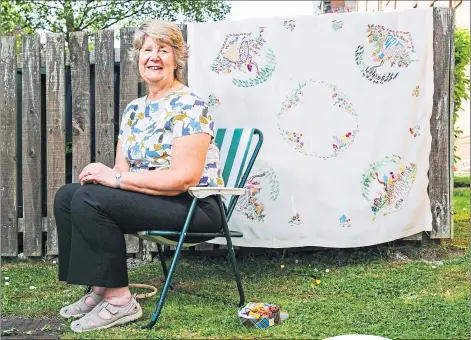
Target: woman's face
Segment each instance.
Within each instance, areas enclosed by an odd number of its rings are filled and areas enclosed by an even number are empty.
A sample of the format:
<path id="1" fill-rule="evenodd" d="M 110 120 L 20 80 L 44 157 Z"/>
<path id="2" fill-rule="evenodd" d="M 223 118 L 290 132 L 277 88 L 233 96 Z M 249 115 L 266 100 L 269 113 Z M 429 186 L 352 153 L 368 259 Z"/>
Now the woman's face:
<path id="1" fill-rule="evenodd" d="M 148 83 L 157 82 L 163 80 L 167 80 L 173 83 L 174 77 L 174 71 L 176 67 L 175 59 L 175 55 L 172 47 L 166 44 L 158 44 L 150 37 L 146 35 L 142 46 L 139 53 L 139 72 L 144 81 Z"/>

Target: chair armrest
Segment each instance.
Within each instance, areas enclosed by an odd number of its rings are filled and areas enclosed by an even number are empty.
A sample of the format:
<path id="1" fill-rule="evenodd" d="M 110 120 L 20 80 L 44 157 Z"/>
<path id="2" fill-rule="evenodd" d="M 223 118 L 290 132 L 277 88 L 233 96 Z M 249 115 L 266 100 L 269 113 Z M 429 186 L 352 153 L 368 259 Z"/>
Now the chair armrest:
<path id="1" fill-rule="evenodd" d="M 240 196 L 245 194 L 247 190 L 248 189 L 242 188 L 238 188 L 218 187 L 189 187 L 188 191 L 190 195 L 199 198 L 203 198 L 207 197 L 211 195 L 233 195 Z"/>

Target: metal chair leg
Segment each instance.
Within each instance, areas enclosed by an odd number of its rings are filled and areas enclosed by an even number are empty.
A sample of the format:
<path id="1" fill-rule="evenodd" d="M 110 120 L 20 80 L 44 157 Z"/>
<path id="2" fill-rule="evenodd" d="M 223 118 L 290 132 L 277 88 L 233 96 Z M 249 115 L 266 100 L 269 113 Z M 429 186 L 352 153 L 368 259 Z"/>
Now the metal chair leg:
<path id="1" fill-rule="evenodd" d="M 164 257 L 164 252 L 161 245 L 157 243 L 158 252 L 160 261 L 164 275 L 164 284 L 167 279 L 168 275 L 168 270 L 165 258 Z M 172 290 L 174 289 L 172 285 L 169 286 L 170 290 Z"/>
<path id="2" fill-rule="evenodd" d="M 230 260 L 235 277 L 239 294 L 239 307 L 243 306 L 245 302 L 245 297 L 242 283 L 240 273 L 238 268 L 236 259 L 235 254 L 232 243 L 229 230 L 226 219 L 224 207 L 220 196 L 218 194 L 217 199 L 219 207 L 223 216 L 223 229 L 226 236 L 227 245 L 227 249 Z"/>
<path id="3" fill-rule="evenodd" d="M 167 267 L 166 262 L 163 256 L 163 252 L 161 244 L 158 244 L 157 242 L 157 247 L 160 261 L 164 275 L 165 279 L 166 279 L 168 275 L 168 271 Z"/>
<path id="4" fill-rule="evenodd" d="M 165 301 L 166 295 L 170 286 L 170 283 L 174 273 L 184 241 L 187 231 L 195 210 L 196 206 L 197 199 L 196 196 L 193 200 L 179 239 L 170 267 L 167 277 L 155 310 L 152 316 L 151 320 L 144 328 L 150 329 L 154 326 L 157 321 L 159 317 Z"/>

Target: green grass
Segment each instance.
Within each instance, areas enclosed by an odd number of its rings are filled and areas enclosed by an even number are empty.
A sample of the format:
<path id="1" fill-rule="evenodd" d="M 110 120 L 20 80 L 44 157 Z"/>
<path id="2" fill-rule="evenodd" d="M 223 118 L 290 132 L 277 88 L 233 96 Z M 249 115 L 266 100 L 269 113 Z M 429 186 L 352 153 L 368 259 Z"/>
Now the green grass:
<path id="1" fill-rule="evenodd" d="M 244 328 L 238 324 L 236 303 L 238 296 L 228 262 L 223 258 L 208 258 L 185 256 L 179 263 L 174 281 L 177 291 L 169 293 L 160 321 L 151 331 L 139 329 L 149 321 L 154 308 L 154 299 L 140 300 L 144 310 L 144 318 L 133 324 L 101 331 L 76 334 L 66 329 L 62 339 L 159 338 L 307 338 L 320 339 L 335 335 L 356 333 L 378 335 L 393 339 L 470 339 L 470 321 L 469 300 L 470 296 L 469 243 L 469 189 L 456 189 L 454 199 L 455 240 L 442 245 L 430 244 L 419 246 L 405 245 L 368 247 L 359 249 L 322 249 L 309 253 L 268 254 L 247 256 L 239 259 L 247 300 L 277 303 L 291 316 L 282 325 L 265 330 L 253 330 Z M 68 286 L 57 283 L 57 266 L 48 261 L 13 261 L 2 265 L 3 314 L 36 317 L 57 317 L 59 308 L 78 299 L 83 292 L 83 287 Z M 130 271 L 130 281 L 134 283 L 149 283 L 161 289 L 161 271 L 157 263 L 150 263 Z M 410 260 L 399 262 L 386 254 L 400 250 Z M 10 286 L 5 286 L 3 276 L 9 276 Z"/>
<path id="2" fill-rule="evenodd" d="M 454 238 L 450 241 L 446 240 L 442 242 L 445 245 L 451 244 L 453 246 L 457 248 L 465 249 L 469 249 L 470 243 L 470 188 L 454 188 L 453 206 Z"/>

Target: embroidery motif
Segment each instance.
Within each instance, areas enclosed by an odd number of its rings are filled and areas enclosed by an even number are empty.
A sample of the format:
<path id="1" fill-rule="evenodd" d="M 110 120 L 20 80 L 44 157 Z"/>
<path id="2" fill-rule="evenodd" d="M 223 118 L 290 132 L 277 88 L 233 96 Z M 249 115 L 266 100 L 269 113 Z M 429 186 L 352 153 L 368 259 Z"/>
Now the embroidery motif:
<path id="1" fill-rule="evenodd" d="M 381 211 L 383 216 L 402 210 L 407 203 L 412 187 L 416 177 L 417 170 L 415 164 L 411 162 L 407 165 L 402 164 L 401 157 L 395 155 L 383 157 L 383 159 L 375 163 L 370 164 L 362 177 L 361 185 L 362 195 L 366 200 L 370 202 L 373 215 L 373 222 Z"/>
<path id="2" fill-rule="evenodd" d="M 355 61 L 363 76 L 375 84 L 381 84 L 394 80 L 399 74 L 399 72 L 389 72 L 385 74 L 376 71 L 388 62 L 392 68 L 395 64 L 398 68 L 407 67 L 412 63 L 418 61 L 411 58 L 411 55 L 416 53 L 410 32 L 405 32 L 387 29 L 383 26 L 379 25 L 368 25 L 366 32 L 368 35 L 368 51 L 371 52 L 371 61 L 372 65 L 365 66 L 364 56 L 365 54 L 365 45 L 359 45 L 355 51 Z"/>
<path id="3" fill-rule="evenodd" d="M 409 128 L 409 133 L 414 137 L 420 136 L 420 126 L 418 125 L 413 126 L 415 127 Z"/>
<path id="4" fill-rule="evenodd" d="M 351 219 L 346 216 L 347 215 L 342 215 L 339 219 L 339 223 L 340 227 L 351 227 Z"/>
<path id="5" fill-rule="evenodd" d="M 417 87 L 412 91 L 412 96 L 418 97 L 419 95 L 419 86 L 415 86 Z"/>
<path id="6" fill-rule="evenodd" d="M 301 222 L 299 213 L 296 213 L 295 215 L 290 218 L 289 222 L 288 222 L 290 226 L 296 226 L 300 225 Z"/>
<path id="7" fill-rule="evenodd" d="M 265 205 L 261 200 L 262 199 L 261 194 L 268 191 L 268 200 L 275 201 L 279 195 L 279 183 L 272 167 L 265 169 L 257 170 L 255 164 L 251 174 L 245 183 L 244 188 L 248 189 L 246 194 L 240 197 L 236 206 L 236 210 L 242 213 L 250 220 L 259 222 L 263 222 L 266 216 Z"/>
<path id="8" fill-rule="evenodd" d="M 293 196 L 291 196 L 292 207 L 294 212 L 294 215 L 290 217 L 290 219 L 287 223 L 291 226 L 299 226 L 301 223 L 300 215 L 296 210 Z"/>
<path id="9" fill-rule="evenodd" d="M 332 23 L 332 27 L 334 31 L 336 31 L 340 30 L 343 26 L 344 25 L 343 21 L 341 21 L 333 20 Z"/>
<path id="10" fill-rule="evenodd" d="M 211 107 L 216 105 L 220 105 L 221 103 L 219 99 L 215 96 L 211 94 L 209 97 L 208 102 L 208 107 Z"/>
<path id="11" fill-rule="evenodd" d="M 295 20 L 287 20 L 283 22 L 283 25 L 284 27 L 292 32 L 293 32 L 294 28 L 296 27 L 295 22 Z"/>
<path id="12" fill-rule="evenodd" d="M 282 104 L 280 112 L 277 113 L 279 134 L 289 145 L 297 151 L 305 155 L 317 157 L 325 160 L 336 156 L 350 147 L 354 141 L 356 136 L 359 131 L 359 119 L 358 115 L 355 111 L 353 105 L 343 93 L 339 92 L 337 86 L 311 80 L 298 84 L 295 88 Z M 280 125 L 280 118 L 290 112 L 295 107 L 302 103 L 302 99 L 306 86 L 311 84 L 320 85 L 328 88 L 333 101 L 332 106 L 340 108 L 349 116 L 353 118 L 351 127 L 342 133 L 332 134 L 332 140 L 328 142 L 330 146 L 328 154 L 319 154 L 315 152 L 311 152 L 307 150 L 305 139 L 302 132 L 289 130 Z M 309 114 L 319 115 L 324 114 L 321 112 L 314 112 Z M 332 120 L 335 118 L 328 118 Z"/>
<path id="13" fill-rule="evenodd" d="M 233 71 L 238 71 L 243 75 L 250 74 L 250 77 L 245 76 L 244 79 L 232 77 L 233 84 L 239 87 L 250 87 L 258 85 L 267 81 L 271 76 L 275 68 L 276 63 L 275 56 L 272 50 L 268 49 L 263 53 L 263 49 L 266 42 L 263 36 L 264 28 L 260 26 L 258 36 L 254 38 L 251 37 L 252 33 L 240 33 L 228 34 L 219 52 L 212 65 L 212 71 L 221 74 L 232 74 Z"/>

